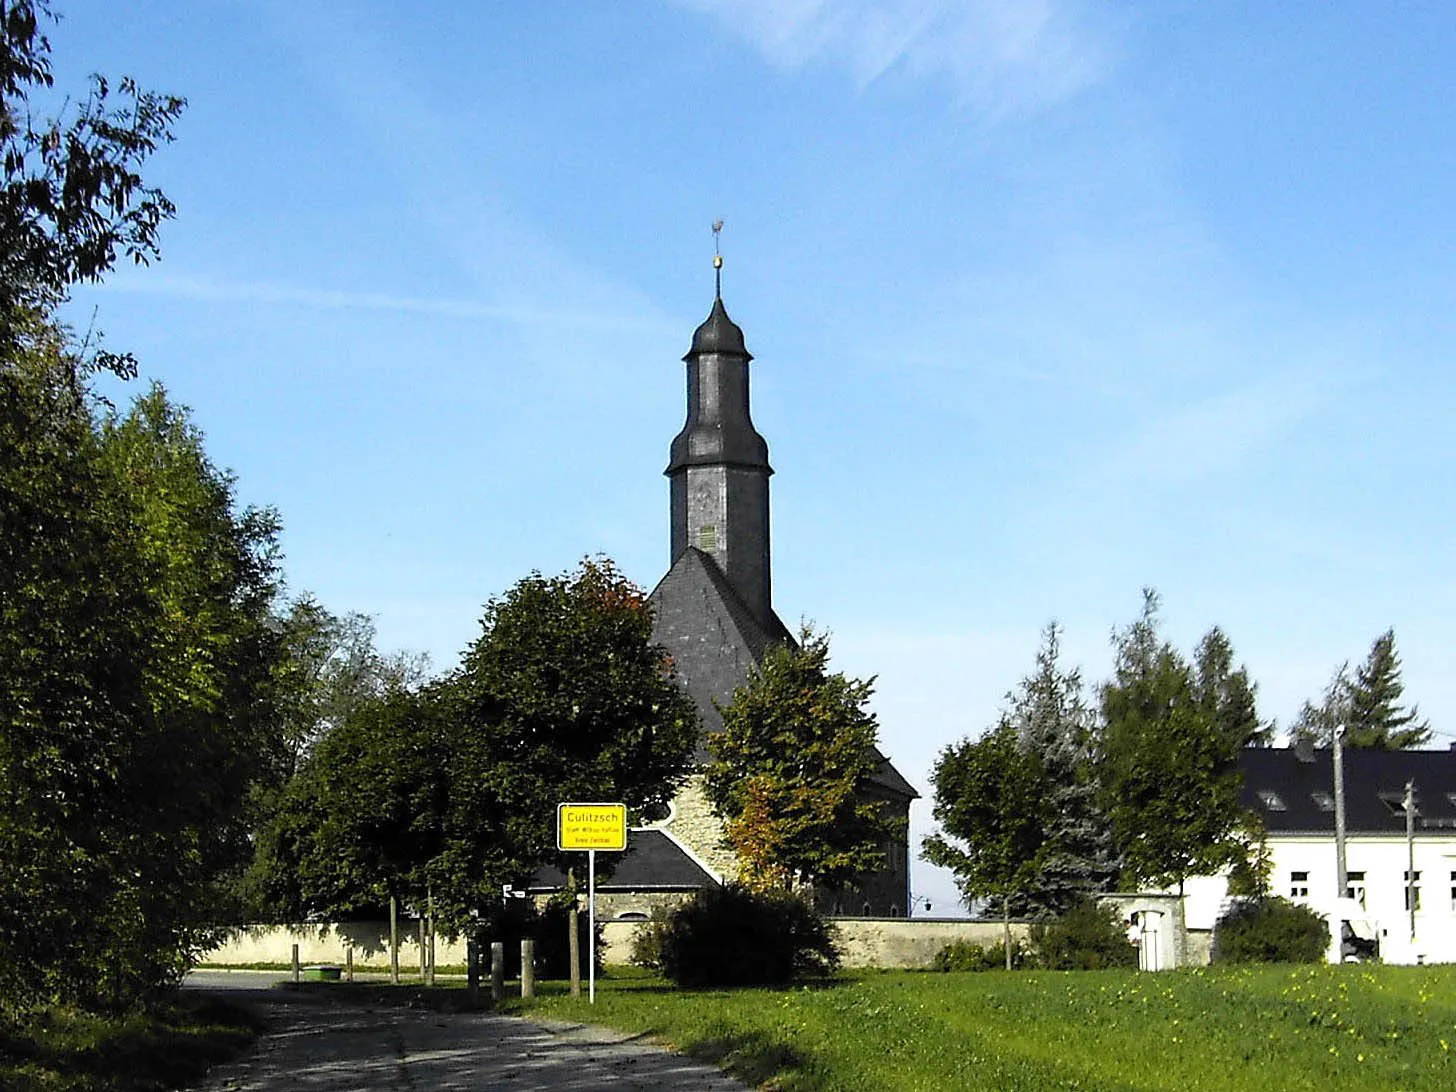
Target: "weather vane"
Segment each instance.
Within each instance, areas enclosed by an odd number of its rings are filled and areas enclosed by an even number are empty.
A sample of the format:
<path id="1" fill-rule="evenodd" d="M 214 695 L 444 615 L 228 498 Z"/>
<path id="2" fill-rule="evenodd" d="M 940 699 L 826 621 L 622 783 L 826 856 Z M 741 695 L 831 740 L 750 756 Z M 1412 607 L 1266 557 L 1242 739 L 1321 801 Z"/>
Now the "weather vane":
<path id="1" fill-rule="evenodd" d="M 723 264 L 720 249 L 720 234 L 725 223 L 721 217 L 712 222 L 712 230 L 714 241 L 714 255 L 713 264 L 715 271 L 715 295 L 721 298 L 721 270 Z"/>

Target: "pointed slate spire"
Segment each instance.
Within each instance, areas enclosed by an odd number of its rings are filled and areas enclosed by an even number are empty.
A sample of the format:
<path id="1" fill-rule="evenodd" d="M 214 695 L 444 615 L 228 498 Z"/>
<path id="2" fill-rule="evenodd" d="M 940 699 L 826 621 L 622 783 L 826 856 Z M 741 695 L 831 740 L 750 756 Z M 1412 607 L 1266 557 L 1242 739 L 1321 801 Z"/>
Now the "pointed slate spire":
<path id="1" fill-rule="evenodd" d="M 687 420 L 671 446 L 670 464 L 665 472 L 671 483 L 671 554 L 673 562 L 690 546 L 712 557 L 754 616 L 765 626 L 773 616 L 771 597 L 768 478 L 773 472 L 768 461 L 768 445 L 752 424 L 749 405 L 749 355 L 741 329 L 729 318 L 721 296 L 721 257 L 715 254 L 716 291 L 709 317 L 695 330 L 691 347 L 683 359 L 687 366 Z"/>

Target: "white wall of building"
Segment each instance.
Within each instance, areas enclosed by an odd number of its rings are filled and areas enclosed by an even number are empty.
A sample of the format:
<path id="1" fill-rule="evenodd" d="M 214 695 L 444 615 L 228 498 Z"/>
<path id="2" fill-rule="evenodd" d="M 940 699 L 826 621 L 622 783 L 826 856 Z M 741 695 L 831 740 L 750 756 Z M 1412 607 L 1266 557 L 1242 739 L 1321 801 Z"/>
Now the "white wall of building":
<path id="1" fill-rule="evenodd" d="M 1418 893 L 1414 938 L 1405 899 L 1405 877 L 1408 866 L 1406 839 L 1396 836 L 1352 836 L 1347 839 L 1346 862 L 1352 885 L 1380 939 L 1382 960 L 1389 963 L 1456 963 L 1456 836 L 1417 835 L 1414 846 Z M 1268 838 L 1272 864 L 1271 893 L 1308 906 L 1331 920 L 1331 959 L 1337 958 L 1336 857 L 1333 837 L 1276 835 Z M 1212 928 L 1227 895 L 1225 876 L 1191 878 L 1186 885 L 1188 928 Z"/>

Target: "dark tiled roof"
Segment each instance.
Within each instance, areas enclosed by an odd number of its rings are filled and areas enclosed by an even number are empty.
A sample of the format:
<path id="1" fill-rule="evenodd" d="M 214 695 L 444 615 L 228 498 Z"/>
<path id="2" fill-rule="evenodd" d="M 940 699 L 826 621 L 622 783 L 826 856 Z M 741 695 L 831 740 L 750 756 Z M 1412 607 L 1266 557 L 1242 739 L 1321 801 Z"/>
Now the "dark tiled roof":
<path id="1" fill-rule="evenodd" d="M 691 890 L 718 885 L 716 881 L 675 843 L 660 830 L 632 830 L 628 836 L 628 849 L 620 857 L 610 877 L 598 880 L 596 889 L 600 892 L 663 890 Z M 555 891 L 565 887 L 565 875 L 555 867 L 542 867 L 532 877 L 529 883 L 530 891 Z M 615 855 L 599 854 L 597 860 L 600 868 L 606 857 Z M 584 873 L 578 882 L 585 884 Z"/>
<path id="2" fill-rule="evenodd" d="M 1456 751 L 1346 749 L 1343 753 L 1346 827 L 1348 834 L 1405 834 L 1405 818 L 1399 805 L 1407 780 L 1414 781 L 1416 796 L 1416 833 L 1456 832 Z M 1248 748 L 1240 756 L 1244 779 L 1242 803 L 1260 816 L 1270 833 L 1333 833 L 1333 762 L 1330 748 L 1314 748 L 1311 761 L 1302 761 L 1294 748 Z"/>

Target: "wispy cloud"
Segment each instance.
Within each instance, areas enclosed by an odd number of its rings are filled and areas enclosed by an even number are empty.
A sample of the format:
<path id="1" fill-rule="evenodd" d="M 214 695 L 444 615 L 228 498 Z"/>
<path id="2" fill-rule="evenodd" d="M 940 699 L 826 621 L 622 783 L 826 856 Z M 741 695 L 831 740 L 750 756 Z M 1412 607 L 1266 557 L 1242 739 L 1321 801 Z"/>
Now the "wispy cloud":
<path id="1" fill-rule="evenodd" d="M 662 319 L 614 309 L 560 309 L 453 299 L 413 297 L 385 293 L 319 289 L 264 283 L 238 283 L 205 278 L 170 276 L 152 271 L 146 277 L 116 278 L 105 283 L 96 290 L 165 296 L 207 302 L 240 302 L 334 310 L 355 310 L 423 314 L 462 319 L 490 320 L 525 327 L 583 327 L 675 333 L 677 328 Z"/>
<path id="2" fill-rule="evenodd" d="M 946 80 L 957 97 L 990 116 L 999 117 L 1038 109 L 1070 97 L 1100 79 L 1112 64 L 1113 51 L 1107 30 L 1092 25 L 1078 0 L 677 0 L 685 6 L 706 13 L 752 43 L 772 63 L 788 70 L 821 63 L 846 67 L 863 88 L 898 68 L 917 78 Z"/>

